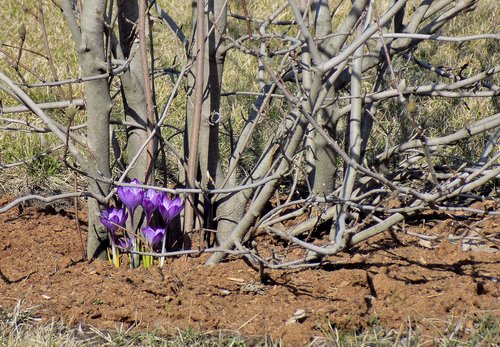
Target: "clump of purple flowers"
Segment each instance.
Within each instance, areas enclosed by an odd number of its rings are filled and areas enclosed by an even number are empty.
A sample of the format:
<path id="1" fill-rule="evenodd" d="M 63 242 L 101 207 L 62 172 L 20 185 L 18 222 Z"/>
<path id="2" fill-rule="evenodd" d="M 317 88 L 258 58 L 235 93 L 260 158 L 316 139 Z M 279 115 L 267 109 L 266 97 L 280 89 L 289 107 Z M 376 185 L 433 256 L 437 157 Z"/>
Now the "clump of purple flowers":
<path id="1" fill-rule="evenodd" d="M 123 204 L 125 208 L 117 208 L 112 205 L 105 210 L 101 211 L 101 222 L 107 229 L 110 237 L 111 251 L 110 259 L 115 266 L 119 268 L 119 256 L 118 249 L 135 251 L 152 252 L 159 250 L 165 252 L 167 229 L 172 220 L 179 215 L 185 205 L 178 196 L 172 200 L 166 193 L 152 189 L 145 190 L 135 186 L 141 184 L 137 179 L 133 179 L 128 186 L 118 186 L 117 193 L 119 201 Z M 144 226 L 137 225 L 134 216 L 139 206 L 142 207 L 144 218 Z M 138 267 L 142 257 L 135 253 L 130 256 L 132 268 Z M 150 267 L 153 263 L 153 256 L 143 255 L 142 260 L 145 267 Z M 155 218 L 156 211 L 162 218 Z M 163 266 L 163 258 L 160 258 L 160 266 Z"/>

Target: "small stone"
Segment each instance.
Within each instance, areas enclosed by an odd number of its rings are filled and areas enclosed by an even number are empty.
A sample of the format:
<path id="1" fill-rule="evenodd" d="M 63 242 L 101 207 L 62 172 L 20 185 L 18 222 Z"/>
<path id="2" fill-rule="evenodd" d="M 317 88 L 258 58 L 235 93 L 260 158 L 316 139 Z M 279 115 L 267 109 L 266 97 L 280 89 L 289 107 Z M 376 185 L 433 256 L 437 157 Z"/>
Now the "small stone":
<path id="1" fill-rule="evenodd" d="M 226 289 L 220 289 L 220 292 L 222 296 L 226 296 L 231 294 L 231 291 Z"/>
<path id="2" fill-rule="evenodd" d="M 424 240 L 422 239 L 418 241 L 418 244 L 423 247 L 425 248 L 432 249 L 433 249 L 433 246 L 431 241 L 427 240 Z"/>
<path id="3" fill-rule="evenodd" d="M 301 322 L 307 317 L 306 311 L 303 309 L 297 309 L 294 313 L 292 317 L 291 317 L 287 320 L 286 324 L 290 324 L 294 323 Z"/>

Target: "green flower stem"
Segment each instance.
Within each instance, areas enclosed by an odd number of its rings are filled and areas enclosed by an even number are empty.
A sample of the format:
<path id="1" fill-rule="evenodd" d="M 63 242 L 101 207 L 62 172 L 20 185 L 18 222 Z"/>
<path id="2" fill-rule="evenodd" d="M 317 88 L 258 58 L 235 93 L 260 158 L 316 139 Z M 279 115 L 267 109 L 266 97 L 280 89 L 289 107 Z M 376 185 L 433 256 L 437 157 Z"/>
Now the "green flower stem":
<path id="1" fill-rule="evenodd" d="M 130 237 L 132 244 L 132 248 L 135 252 L 139 250 L 139 244 L 137 236 L 135 232 L 136 228 L 134 221 L 134 212 L 136 211 L 130 211 L 130 218 L 132 234 Z M 140 262 L 140 255 L 136 254 L 133 254 L 131 258 L 131 266 L 132 268 L 136 268 L 139 266 Z"/>
<path id="2" fill-rule="evenodd" d="M 164 253 L 166 252 L 166 245 L 167 229 L 167 225 L 165 228 L 165 234 L 163 236 L 161 252 Z M 164 265 L 165 259 L 165 257 L 160 257 L 159 260 L 159 265 L 161 269 Z"/>

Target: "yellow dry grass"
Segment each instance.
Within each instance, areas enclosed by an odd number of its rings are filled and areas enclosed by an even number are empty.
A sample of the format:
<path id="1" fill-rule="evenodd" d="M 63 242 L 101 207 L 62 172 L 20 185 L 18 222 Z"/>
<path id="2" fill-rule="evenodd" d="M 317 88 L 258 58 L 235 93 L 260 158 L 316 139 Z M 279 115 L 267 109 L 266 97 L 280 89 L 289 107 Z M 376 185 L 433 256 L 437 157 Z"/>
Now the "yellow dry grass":
<path id="1" fill-rule="evenodd" d="M 28 83 L 41 82 L 37 75 L 47 80 L 54 80 L 48 63 L 41 27 L 37 20 L 40 16 L 38 5 L 42 3 L 49 44 L 59 80 L 79 77 L 78 56 L 61 12 L 50 0 L 26 0 L 22 2 L 7 0 L 0 11 L 0 22 L 9 24 L 0 27 L 1 48 L 11 59 L 0 53 L 0 70 L 19 82 L 18 76 L 11 66 L 20 42 L 18 28 L 23 22 L 27 33 L 24 47 L 43 56 L 24 50 L 20 62 L 29 69 L 19 68 Z M 426 129 L 426 135 L 432 137 L 456 129 L 498 111 L 498 101 L 476 98 L 459 99 L 429 98 L 418 98 L 418 120 Z M 415 54 L 418 58 L 429 61 L 435 66 L 460 67 L 468 63 L 464 76 L 472 75 L 492 65 L 500 57 L 498 43 L 491 40 L 479 40 L 461 44 L 425 41 Z M 258 92 L 257 73 L 258 59 L 236 50 L 230 50 L 227 55 L 222 85 L 224 92 L 237 91 Z M 500 18 L 500 8 L 492 1 L 479 1 L 476 10 L 454 19 L 441 33 L 448 35 L 465 35 L 496 32 L 497 24 L 492 18 Z M 187 57 L 182 46 L 171 31 L 159 20 L 155 18 L 153 27 L 156 67 L 180 67 L 187 63 Z M 27 145 L 42 148 L 39 134 L 0 131 L 0 145 L 2 149 L 2 161 L 27 159 L 27 155 L 37 151 L 24 149 Z M 222 98 L 221 113 L 225 130 L 231 122 L 236 135 L 243 125 L 255 98 L 250 96 L 231 96 Z M 243 165 L 252 163 L 259 148 L 274 131 L 272 126 L 287 108 L 286 102 L 279 100 L 272 103 L 268 111 L 268 115 L 257 128 L 257 138 L 251 144 L 255 151 L 249 151 L 243 161 Z M 170 111 L 164 136 L 172 141 L 180 150 L 182 146 L 182 137 L 175 130 L 183 127 L 185 115 L 185 91 L 181 90 Z M 405 79 L 408 86 L 444 80 L 431 73 L 406 63 L 401 59 L 394 59 L 398 79 Z M 177 22 L 183 29 L 187 37 L 191 38 L 191 2 L 161 0 L 160 4 Z M 247 1 L 249 15 L 264 20 L 279 8 L 281 3 L 270 0 Z M 477 156 L 485 140 L 484 135 L 473 138 L 462 146 L 454 149 L 452 154 L 469 157 Z M 157 104 L 160 112 L 174 85 L 168 76 L 163 76 L 156 79 Z M 395 113 L 400 112 L 401 105 L 392 100 L 379 109 L 379 123 L 389 129 Z M 376 150 L 400 140 L 400 134 L 393 130 L 389 135 L 376 128 L 375 137 L 370 141 Z M 41 102 L 59 100 L 55 88 L 28 88 L 27 93 L 35 100 Z M 333 28 L 338 27 L 351 5 L 348 1 L 335 0 L 330 2 L 333 13 Z M 247 33 L 247 22 L 229 18 L 228 33 L 233 37 Z M 66 85 L 61 87 L 66 98 L 83 98 L 82 85 Z M 297 34 L 297 28 L 285 26 L 274 26 L 268 30 L 293 36 Z M 244 15 L 245 11 L 241 1 L 229 0 L 229 12 Z M 224 159 L 230 155 L 229 137 L 223 129 L 221 154 Z M 35 124 L 42 125 L 39 119 L 28 113 L 9 115 Z M 121 119 L 123 113 L 119 94 L 115 100 L 112 118 Z M 17 105 L 18 101 L 0 92 L 0 97 L 4 106 Z M 66 126 L 67 119 L 61 110 L 47 112 Z M 53 136 L 45 135 L 44 146 L 53 146 L 59 142 Z M 281 57 L 268 58 L 267 63 L 273 68 L 278 68 Z M 289 20 L 294 17 L 288 9 L 278 16 L 277 20 Z M 80 111 L 75 119 L 77 123 L 85 123 L 85 112 Z M 387 1 L 381 1 L 375 5 L 380 13 L 387 7 Z M 258 48 L 258 43 L 248 41 L 244 44 Z M 413 0 L 408 3 L 408 8 L 418 4 Z M 491 81 L 498 83 L 498 76 Z M 120 138 L 125 138 L 122 132 Z"/>

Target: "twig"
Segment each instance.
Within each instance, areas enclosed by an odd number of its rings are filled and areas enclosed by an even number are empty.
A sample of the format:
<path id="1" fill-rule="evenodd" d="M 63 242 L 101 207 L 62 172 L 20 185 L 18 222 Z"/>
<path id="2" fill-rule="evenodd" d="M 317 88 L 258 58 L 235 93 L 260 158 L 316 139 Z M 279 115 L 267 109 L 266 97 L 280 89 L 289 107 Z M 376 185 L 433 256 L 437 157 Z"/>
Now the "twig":
<path id="1" fill-rule="evenodd" d="M 58 81 L 45 81 L 40 78 L 44 82 L 40 83 L 32 83 L 34 84 L 26 83 L 18 84 L 29 88 L 48 87 L 55 86 L 59 86 L 67 84 L 82 83 L 102 79 L 106 79 L 113 76 L 119 75 L 124 72 L 128 69 L 131 58 L 126 61 L 113 60 L 112 63 L 118 66 L 117 67 L 108 72 L 91 76 L 69 79 Z M 133 55 L 130 56 L 133 57 Z"/>
<path id="2" fill-rule="evenodd" d="M 494 129 L 500 125 L 500 113 L 498 113 L 480 120 L 470 125 L 463 129 L 459 130 L 452 134 L 446 136 L 435 138 L 431 138 L 427 139 L 427 144 L 429 147 L 446 145 L 470 137 L 488 130 Z M 387 160 L 393 156 L 408 150 L 418 148 L 423 146 L 423 142 L 419 139 L 406 142 L 397 146 L 392 147 L 377 156 L 377 160 Z"/>
<path id="3" fill-rule="evenodd" d="M 398 0 L 387 12 L 382 15 L 377 23 L 370 26 L 365 30 L 363 34 L 353 41 L 350 45 L 337 55 L 329 60 L 323 63 L 318 66 L 318 70 L 323 73 L 331 70 L 336 67 L 342 62 L 348 59 L 356 50 L 359 46 L 364 45 L 367 40 L 375 34 L 378 30 L 378 25 L 383 25 L 393 18 L 395 14 L 401 10 L 406 4 L 407 0 Z"/>
<path id="4" fill-rule="evenodd" d="M 0 208 L 0 213 L 3 213 L 23 202 L 30 200 L 38 200 L 47 203 L 58 200 L 72 198 L 77 197 L 90 197 L 98 201 L 103 204 L 106 204 L 106 200 L 103 196 L 95 194 L 88 192 L 78 192 L 74 193 L 67 193 L 55 195 L 48 197 L 37 195 L 29 195 L 18 198 L 5 205 Z"/>
<path id="5" fill-rule="evenodd" d="M 364 46 L 362 44 L 355 52 L 353 58 L 351 80 L 351 96 L 354 97 L 351 101 L 351 109 L 348 126 L 349 136 L 348 140 L 349 156 L 352 160 L 359 164 L 362 160 L 361 153 L 361 144 L 362 140 L 369 140 L 361 138 L 361 127 L 363 108 L 363 104 L 361 99 L 362 89 L 362 74 Z M 346 233 L 347 206 L 340 203 L 337 207 L 337 222 L 333 223 L 330 232 L 330 240 L 334 241 L 338 244 L 346 244 L 348 235 Z M 357 174 L 357 170 L 350 165 L 345 168 L 343 183 L 341 189 L 341 199 L 346 200 L 350 199 L 352 195 Z M 362 35 L 363 27 L 361 22 L 358 27 L 358 36 Z"/>
<path id="6" fill-rule="evenodd" d="M 37 104 L 39 108 L 43 110 L 50 109 L 54 109 L 67 108 L 72 104 L 79 108 L 85 107 L 84 99 L 75 99 L 73 100 L 69 100 L 52 102 L 40 103 Z M 16 113 L 27 112 L 32 111 L 26 106 L 20 106 L 3 107 L 2 112 L 3 114 Z"/>
<path id="7" fill-rule="evenodd" d="M 407 38 L 421 40 L 430 40 L 446 42 L 454 42 L 461 43 L 467 41 L 480 40 L 487 39 L 500 40 L 500 33 L 494 34 L 484 34 L 464 36 L 454 36 L 452 37 L 435 34 L 430 35 L 413 33 L 385 33 L 382 35 L 374 35 L 369 39 L 381 39 L 382 37 L 391 38 Z"/>

